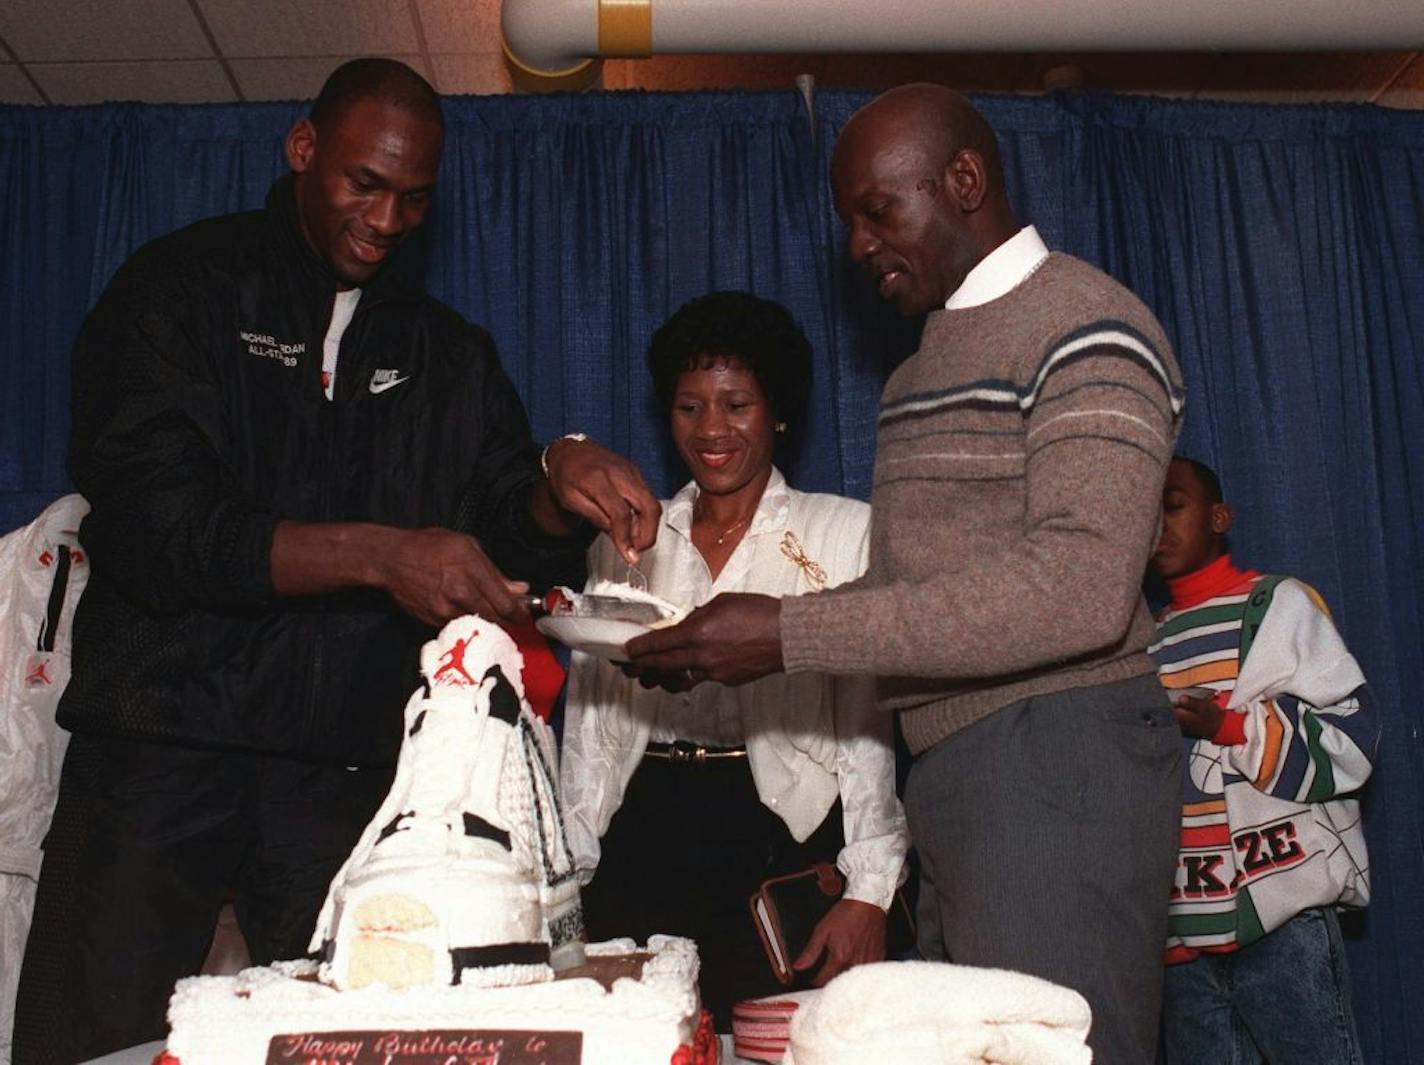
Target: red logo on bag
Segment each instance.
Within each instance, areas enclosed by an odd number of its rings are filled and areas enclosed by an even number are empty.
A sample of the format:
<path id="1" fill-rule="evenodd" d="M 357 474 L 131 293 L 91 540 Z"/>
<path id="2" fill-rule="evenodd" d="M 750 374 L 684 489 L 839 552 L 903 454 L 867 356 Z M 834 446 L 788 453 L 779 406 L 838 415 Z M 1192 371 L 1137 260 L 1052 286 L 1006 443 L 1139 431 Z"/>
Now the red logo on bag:
<path id="1" fill-rule="evenodd" d="M 40 659 L 27 671 L 24 682 L 27 687 L 43 687 L 52 685 L 54 681 L 48 673 L 49 659 Z"/>

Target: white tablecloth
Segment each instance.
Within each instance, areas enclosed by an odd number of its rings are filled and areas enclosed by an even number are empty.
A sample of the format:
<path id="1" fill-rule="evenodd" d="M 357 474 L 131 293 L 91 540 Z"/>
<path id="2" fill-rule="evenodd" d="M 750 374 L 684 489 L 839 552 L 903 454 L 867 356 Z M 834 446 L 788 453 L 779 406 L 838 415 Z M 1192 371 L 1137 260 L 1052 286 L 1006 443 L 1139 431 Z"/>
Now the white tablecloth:
<path id="1" fill-rule="evenodd" d="M 154 1059 L 164 1048 L 164 1042 L 156 1041 L 113 1053 L 83 1064 L 86 1065 L 151 1065 Z"/>

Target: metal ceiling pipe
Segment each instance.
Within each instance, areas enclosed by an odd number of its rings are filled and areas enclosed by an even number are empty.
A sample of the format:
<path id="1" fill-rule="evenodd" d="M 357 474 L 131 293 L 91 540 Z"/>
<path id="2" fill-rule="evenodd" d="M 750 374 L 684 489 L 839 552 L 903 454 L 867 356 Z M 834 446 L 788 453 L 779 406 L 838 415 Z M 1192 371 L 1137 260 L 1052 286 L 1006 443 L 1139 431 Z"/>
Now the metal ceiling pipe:
<path id="1" fill-rule="evenodd" d="M 645 57 L 653 54 L 908 53 L 1025 51 L 1275 51 L 1410 49 L 1424 47 L 1424 3 L 1419 0 L 1180 0 L 1155 3 L 1130 0 L 887 0 L 875 4 L 860 0 L 502 0 L 502 31 L 505 51 L 516 71 L 532 78 L 563 78 L 591 70 L 599 57 Z"/>

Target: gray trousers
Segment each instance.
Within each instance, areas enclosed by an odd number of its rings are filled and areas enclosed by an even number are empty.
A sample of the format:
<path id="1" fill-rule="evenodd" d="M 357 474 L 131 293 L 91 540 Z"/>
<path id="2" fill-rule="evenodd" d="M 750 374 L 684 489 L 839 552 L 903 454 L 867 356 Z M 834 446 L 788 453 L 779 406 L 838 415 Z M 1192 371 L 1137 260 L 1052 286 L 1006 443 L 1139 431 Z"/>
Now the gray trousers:
<path id="1" fill-rule="evenodd" d="M 918 911 L 920 952 L 929 959 L 1029 973 L 1075 989 L 1087 998 L 1094 1016 L 1089 1040 L 1096 1065 L 1148 1065 L 1155 1060 L 1167 922 L 1167 901 L 1174 873 L 1181 812 L 1181 736 L 1157 677 L 1149 676 L 1035 697 L 1009 705 L 944 740 L 916 759 L 907 784 L 905 807 L 922 866 Z"/>

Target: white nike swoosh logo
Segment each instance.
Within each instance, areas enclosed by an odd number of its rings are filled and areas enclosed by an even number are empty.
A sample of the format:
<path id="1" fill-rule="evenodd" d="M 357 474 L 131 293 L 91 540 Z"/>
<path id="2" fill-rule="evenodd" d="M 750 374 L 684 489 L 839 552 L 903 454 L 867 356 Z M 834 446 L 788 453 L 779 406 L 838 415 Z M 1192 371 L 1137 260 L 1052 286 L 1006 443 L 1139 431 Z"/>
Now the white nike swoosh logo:
<path id="1" fill-rule="evenodd" d="M 406 376 L 394 378 L 381 382 L 372 381 L 369 385 L 369 391 L 373 394 L 378 394 L 404 383 L 410 379 L 409 375 Z"/>

